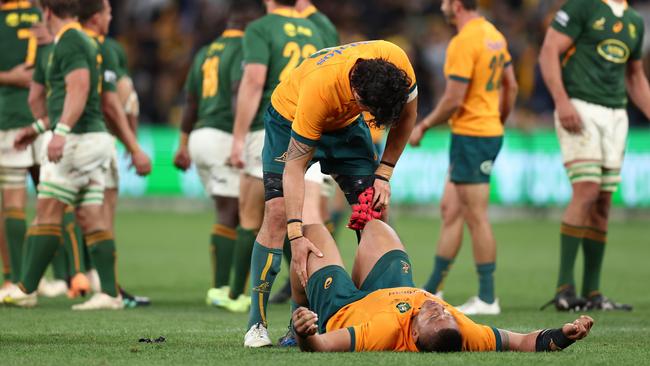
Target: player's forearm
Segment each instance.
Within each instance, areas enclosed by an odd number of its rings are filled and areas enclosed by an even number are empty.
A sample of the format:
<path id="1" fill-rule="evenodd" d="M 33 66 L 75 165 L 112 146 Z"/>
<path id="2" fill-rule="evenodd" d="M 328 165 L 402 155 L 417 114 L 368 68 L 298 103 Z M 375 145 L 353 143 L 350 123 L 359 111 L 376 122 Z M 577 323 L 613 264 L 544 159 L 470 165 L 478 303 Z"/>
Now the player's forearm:
<path id="1" fill-rule="evenodd" d="M 105 91 L 102 95 L 102 106 L 107 122 L 112 128 L 119 140 L 124 144 L 128 151 L 132 153 L 140 149 L 137 140 L 130 127 L 125 113 L 118 97 L 116 93 Z"/>
<path id="2" fill-rule="evenodd" d="M 286 162 L 285 168 L 283 174 L 283 188 L 286 212 L 287 220 L 302 220 L 302 210 L 304 202 L 304 198 L 305 182 L 304 177 L 306 165 L 306 162 L 299 160 L 291 160 Z"/>
<path id="3" fill-rule="evenodd" d="M 29 88 L 29 83 L 31 79 L 31 73 L 26 76 L 22 76 L 15 71 L 15 69 L 3 72 L 0 72 L 0 85 L 11 86 L 22 88 Z"/>
<path id="4" fill-rule="evenodd" d="M 530 352 L 535 352 L 536 350 L 535 345 L 537 337 L 541 331 L 536 331 L 526 334 L 522 334 L 499 329 L 499 331 L 501 338 L 502 347 L 502 351 Z"/>
<path id="5" fill-rule="evenodd" d="M 417 114 L 417 99 L 416 99 L 404 106 L 404 111 L 397 126 L 390 129 L 387 139 L 385 150 L 381 158 L 381 160 L 389 163 L 395 165 L 399 159 L 409 139 L 416 122 Z"/>
<path id="6" fill-rule="evenodd" d="M 33 116 L 37 119 L 46 119 L 47 117 L 46 92 L 45 87 L 41 84 L 33 82 L 30 88 L 28 99 L 28 103 Z"/>
<path id="7" fill-rule="evenodd" d="M 642 69 L 631 74 L 626 75 L 626 84 L 628 92 L 632 101 L 644 114 L 650 120 L 650 87 L 646 76 Z"/>
<path id="8" fill-rule="evenodd" d="M 540 52 L 539 61 L 540 69 L 544 82 L 556 105 L 561 102 L 568 100 L 569 98 L 563 83 L 560 59 L 560 52 L 554 47 L 545 45 Z"/>
<path id="9" fill-rule="evenodd" d="M 444 94 L 438 104 L 432 112 L 423 119 L 422 123 L 426 131 L 430 128 L 443 123 L 447 123 L 460 107 L 462 103 L 448 95 Z"/>
<path id="10" fill-rule="evenodd" d="M 517 97 L 518 89 L 518 85 L 504 85 L 500 103 L 500 118 L 503 124 L 506 122 L 515 105 Z"/>
<path id="11" fill-rule="evenodd" d="M 237 102 L 235 122 L 233 128 L 233 138 L 236 140 L 243 140 L 250 130 L 253 120 L 259 109 L 263 91 L 263 85 L 260 85 L 251 81 L 244 80 L 241 84 L 238 95 Z"/>

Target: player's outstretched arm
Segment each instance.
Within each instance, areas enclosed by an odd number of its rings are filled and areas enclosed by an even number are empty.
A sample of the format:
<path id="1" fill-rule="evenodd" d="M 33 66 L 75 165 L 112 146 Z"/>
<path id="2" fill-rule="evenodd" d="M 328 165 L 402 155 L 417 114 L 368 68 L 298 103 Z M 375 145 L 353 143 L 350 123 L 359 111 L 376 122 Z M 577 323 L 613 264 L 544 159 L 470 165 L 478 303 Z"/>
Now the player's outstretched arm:
<path id="1" fill-rule="evenodd" d="M 650 85 L 648 84 L 648 80 L 643 68 L 642 60 L 633 60 L 628 62 L 627 66 L 625 79 L 628 93 L 636 106 L 643 112 L 646 117 L 650 119 Z"/>
<path id="2" fill-rule="evenodd" d="M 580 340 L 586 337 L 589 333 L 594 321 L 591 317 L 582 315 L 572 323 L 567 323 L 560 328 L 554 329 L 547 329 L 536 331 L 526 334 L 521 334 L 499 329 L 501 338 L 503 351 L 538 352 L 560 351 L 570 346 L 576 341 Z"/>
<path id="3" fill-rule="evenodd" d="M 300 307 L 293 313 L 292 322 L 294 328 L 297 336 L 296 338 L 299 346 L 302 351 L 311 352 L 343 352 L 350 351 L 351 345 L 351 337 L 350 332 L 346 329 L 341 329 L 323 334 L 318 334 L 317 329 L 318 315 L 304 307 Z"/>
<path id="4" fill-rule="evenodd" d="M 501 123 L 505 124 L 511 112 L 514 108 L 517 97 L 518 89 L 518 85 L 513 67 L 511 63 L 504 70 L 501 83 L 500 110 Z"/>

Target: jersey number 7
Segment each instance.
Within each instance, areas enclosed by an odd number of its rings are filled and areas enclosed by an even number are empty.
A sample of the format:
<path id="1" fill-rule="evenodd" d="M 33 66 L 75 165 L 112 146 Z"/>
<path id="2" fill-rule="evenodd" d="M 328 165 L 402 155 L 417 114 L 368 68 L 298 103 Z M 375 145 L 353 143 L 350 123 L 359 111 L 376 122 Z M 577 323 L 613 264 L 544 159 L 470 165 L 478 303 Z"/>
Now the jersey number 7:
<path id="1" fill-rule="evenodd" d="M 33 66 L 36 58 L 37 46 L 38 46 L 36 37 L 32 31 L 28 28 L 17 29 L 17 38 L 23 40 L 28 40 L 27 47 L 27 51 L 25 60 L 25 64 L 29 66 Z"/>

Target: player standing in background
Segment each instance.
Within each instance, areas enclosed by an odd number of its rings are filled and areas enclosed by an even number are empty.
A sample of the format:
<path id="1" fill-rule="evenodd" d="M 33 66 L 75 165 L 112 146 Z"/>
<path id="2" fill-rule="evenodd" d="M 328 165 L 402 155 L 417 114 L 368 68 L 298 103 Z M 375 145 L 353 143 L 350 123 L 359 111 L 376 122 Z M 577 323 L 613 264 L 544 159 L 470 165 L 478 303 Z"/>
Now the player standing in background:
<path id="1" fill-rule="evenodd" d="M 338 32 L 335 26 L 328 17 L 314 6 L 310 0 L 297 0 L 295 6 L 296 11 L 303 17 L 311 21 L 317 28 L 324 43 L 324 47 L 333 47 L 340 44 L 340 40 Z"/>
<path id="2" fill-rule="evenodd" d="M 242 75 L 242 67 L 243 55 L 242 42 L 246 25 L 258 15 L 251 2 L 245 6 L 233 7 L 227 23 L 226 30 L 213 42 L 199 50 L 195 57 L 185 83 L 186 99 L 182 122 L 179 146 L 174 159 L 175 166 L 185 172 L 194 161 L 206 192 L 214 201 L 216 214 L 211 237 L 212 287 L 207 293 L 206 302 L 211 305 L 222 305 L 222 300 L 228 297 L 230 290 L 230 276 L 237 233 L 236 229 L 239 223 L 238 201 L 239 191 L 239 171 L 227 163 L 232 146 L 232 133 L 237 92 Z M 250 297 L 241 293 L 230 306 L 231 310 L 246 312 L 250 304 Z"/>
<path id="3" fill-rule="evenodd" d="M 642 48 L 645 29 L 642 17 L 623 0 L 568 0 L 557 14 L 547 32 L 539 60 L 544 80 L 554 100 L 556 129 L 566 170 L 573 189 L 572 198 L 562 217 L 561 234 L 560 268 L 555 298 L 549 303 L 554 303 L 557 310 L 572 310 L 583 306 L 588 310 L 631 310 L 631 306 L 614 302 L 600 293 L 600 277 L 606 242 L 611 199 L 618 186 L 628 131 L 627 93 L 645 116 L 650 117 L 650 89 L 642 64 Z M 581 242 L 584 256 L 584 270 L 581 297 L 575 295 L 574 264 Z"/>
<path id="4" fill-rule="evenodd" d="M 124 143 L 132 157 L 133 163 L 137 173 L 142 176 L 147 175 L 151 170 L 151 163 L 148 156 L 141 150 L 135 137 L 137 125 L 129 122 L 124 104 L 119 98 L 118 87 L 120 76 L 124 77 L 124 70 L 120 63 L 117 45 L 108 46 L 106 34 L 107 35 L 112 17 L 112 9 L 108 0 L 81 0 L 79 19 L 86 34 L 95 40 L 99 47 L 102 58 L 102 89 L 101 93 L 102 107 L 107 126 L 113 135 L 117 135 Z M 111 234 L 115 237 L 114 221 L 117 202 L 119 179 L 117 151 L 115 143 L 113 143 L 112 155 L 108 170 L 106 171 L 104 197 L 102 205 L 103 215 L 107 219 Z M 135 296 L 126 293 L 120 286 L 119 290 L 126 307 L 134 307 L 140 305 L 149 305 L 149 299 Z"/>
<path id="5" fill-rule="evenodd" d="M 458 33 L 450 42 L 447 50 L 445 68 L 447 82 L 444 94 L 435 109 L 414 129 L 410 144 L 418 146 L 426 130 L 434 126 L 451 121 L 451 137 L 449 179 L 446 185 L 441 203 L 442 225 L 435 261 L 434 271 L 424 288 L 430 292 L 440 294 L 443 282 L 462 243 L 463 226 L 467 223 L 472 239 L 474 258 L 479 278 L 479 293 L 457 308 L 466 314 L 500 314 L 500 308 L 494 289 L 494 276 L 496 257 L 496 244 L 488 217 L 489 185 L 492 167 L 501 147 L 504 130 L 503 126 L 515 103 L 518 88 L 506 40 L 495 27 L 477 12 L 477 0 L 443 0 L 441 9 L 448 21 L 457 27 Z"/>
<path id="6" fill-rule="evenodd" d="M 235 121 L 233 129 L 233 141 L 230 163 L 243 171 L 240 181 L 239 211 L 240 219 L 235 250 L 234 273 L 229 299 L 237 300 L 243 292 L 248 272 L 251 268 L 251 283 L 257 283 L 253 278 L 258 277 L 267 260 L 266 253 L 259 252 L 258 245 L 254 245 L 257 233 L 261 226 L 264 215 L 264 193 L 262 161 L 262 151 L 265 140 L 264 124 L 262 118 L 269 104 L 272 92 L 280 82 L 288 78 L 290 73 L 307 57 L 323 47 L 323 42 L 315 25 L 298 14 L 294 8 L 296 0 L 264 0 L 268 14 L 247 26 L 243 40 L 244 70 L 237 101 Z M 270 288 L 260 288 L 253 299 L 249 321 L 249 328 L 258 323 L 260 315 L 264 317 L 266 304 Z M 228 309 L 234 302 L 226 301 L 225 305 Z M 320 189 L 315 197 L 320 198 Z M 282 254 L 281 247 L 276 253 Z"/>
<path id="7" fill-rule="evenodd" d="M 27 101 L 32 73 L 31 68 L 35 64 L 38 43 L 30 28 L 41 20 L 41 12 L 28 1 L 0 1 L 0 177 L 1 203 L 0 244 L 2 251 L 5 279 L 8 283 L 0 292 L 0 299 L 20 281 L 23 252 L 23 243 L 26 230 L 25 209 L 27 193 L 26 188 L 26 177 L 29 169 L 40 164 L 39 143 L 34 143 L 24 150 L 14 149 L 13 142 L 20 129 L 31 124 L 34 120 Z"/>

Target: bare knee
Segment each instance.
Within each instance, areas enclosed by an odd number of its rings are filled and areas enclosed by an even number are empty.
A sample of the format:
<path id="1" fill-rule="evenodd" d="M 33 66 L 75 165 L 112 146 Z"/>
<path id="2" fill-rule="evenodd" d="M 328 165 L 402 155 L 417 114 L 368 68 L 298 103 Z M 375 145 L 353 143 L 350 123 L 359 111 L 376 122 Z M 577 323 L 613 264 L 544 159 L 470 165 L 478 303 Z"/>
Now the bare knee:
<path id="1" fill-rule="evenodd" d="M 374 220 L 366 224 L 359 244 L 358 255 L 363 255 L 367 252 L 372 252 L 374 256 L 377 254 L 382 255 L 387 252 L 394 250 L 399 250 L 406 251 L 401 241 L 394 230 L 386 223 L 380 220 Z"/>
<path id="2" fill-rule="evenodd" d="M 218 196 L 214 198 L 217 214 L 216 223 L 232 228 L 237 226 L 239 223 L 239 206 L 238 199 L 235 197 L 224 197 Z"/>
<path id="3" fill-rule="evenodd" d="M 582 206 L 591 207 L 599 200 L 600 192 L 600 185 L 596 183 L 588 182 L 574 183 L 573 186 L 572 203 L 577 204 Z"/>
<path id="4" fill-rule="evenodd" d="M 91 233 L 97 231 L 104 231 L 109 229 L 105 215 L 100 205 L 89 205 L 79 207 L 76 212 L 76 216 L 79 226 L 84 234 Z"/>
<path id="5" fill-rule="evenodd" d="M 54 199 L 48 198 L 43 199 L 38 199 L 37 201 L 36 216 L 34 220 L 34 224 L 40 225 L 45 224 L 52 224 L 59 225 L 62 223 L 63 213 L 64 215 L 65 204 L 61 202 Z"/>
<path id="6" fill-rule="evenodd" d="M 442 201 L 440 206 L 441 218 L 444 225 L 449 225 L 455 222 L 460 219 L 462 219 L 462 215 L 461 211 L 460 206 L 457 202 L 451 202 L 447 201 Z"/>

